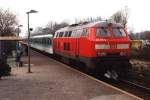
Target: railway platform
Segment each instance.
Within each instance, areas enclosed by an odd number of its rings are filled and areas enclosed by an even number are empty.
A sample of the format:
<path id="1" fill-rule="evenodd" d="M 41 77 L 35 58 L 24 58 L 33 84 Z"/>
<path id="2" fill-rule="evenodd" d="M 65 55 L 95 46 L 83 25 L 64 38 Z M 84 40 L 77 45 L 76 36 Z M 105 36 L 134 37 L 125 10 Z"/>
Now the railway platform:
<path id="1" fill-rule="evenodd" d="M 23 63 L 23 67 L 12 67 L 12 71 L 11 76 L 7 77 L 3 77 L 0 81 L 0 100 L 143 100 L 131 94 L 115 88 L 93 78 L 87 75 L 81 73 L 69 67 L 68 66 L 54 60 L 49 57 L 43 55 L 34 51 L 32 51 L 31 56 L 31 69 L 32 73 L 26 73 L 28 72 L 28 68 L 27 62 L 28 64 L 28 57 L 24 55 L 22 59 Z"/>

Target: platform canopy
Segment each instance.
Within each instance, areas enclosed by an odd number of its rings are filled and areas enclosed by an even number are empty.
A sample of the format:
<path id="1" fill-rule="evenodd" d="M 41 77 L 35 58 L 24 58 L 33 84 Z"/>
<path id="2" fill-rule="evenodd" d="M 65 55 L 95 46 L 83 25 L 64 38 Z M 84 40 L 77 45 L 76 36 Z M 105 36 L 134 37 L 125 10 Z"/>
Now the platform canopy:
<path id="1" fill-rule="evenodd" d="M 24 39 L 22 37 L 10 36 L 0 36 L 0 41 L 22 41 Z"/>

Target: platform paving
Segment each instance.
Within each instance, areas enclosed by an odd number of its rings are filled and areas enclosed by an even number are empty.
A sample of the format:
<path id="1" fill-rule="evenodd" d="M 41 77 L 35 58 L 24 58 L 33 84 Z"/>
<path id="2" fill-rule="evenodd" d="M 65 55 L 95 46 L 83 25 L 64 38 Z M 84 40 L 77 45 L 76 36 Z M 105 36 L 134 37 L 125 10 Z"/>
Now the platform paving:
<path id="1" fill-rule="evenodd" d="M 25 55 L 22 59 L 25 65 L 22 67 L 12 67 L 12 71 L 11 76 L 7 77 L 3 77 L 0 81 L 0 100 L 138 100 L 138 99 L 127 95 L 120 92 L 105 85 L 93 80 L 86 76 L 68 68 L 65 67 L 68 65 L 64 65 L 50 58 L 35 52 L 32 52 L 31 59 L 32 66 L 31 67 L 31 71 L 34 73 L 27 73 L 28 71 L 27 64 L 26 66 L 27 61 L 27 57 Z"/>

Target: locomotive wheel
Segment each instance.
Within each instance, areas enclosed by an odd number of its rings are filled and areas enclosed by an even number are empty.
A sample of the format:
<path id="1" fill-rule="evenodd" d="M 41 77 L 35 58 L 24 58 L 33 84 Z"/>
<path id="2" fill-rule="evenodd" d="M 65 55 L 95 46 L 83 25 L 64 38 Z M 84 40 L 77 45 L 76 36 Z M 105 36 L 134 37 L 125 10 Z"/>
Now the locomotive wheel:
<path id="1" fill-rule="evenodd" d="M 103 75 L 106 77 L 110 79 L 117 80 L 118 80 L 118 73 L 114 70 L 107 70 L 107 72 Z"/>
<path id="2" fill-rule="evenodd" d="M 85 72 L 91 75 L 95 74 L 96 67 L 92 64 L 88 64 L 88 66 L 86 63 L 85 69 L 84 67 Z"/>
<path id="3" fill-rule="evenodd" d="M 117 80 L 118 80 L 118 73 L 116 71 L 112 70 L 111 73 L 111 75 L 112 79 Z"/>
<path id="4" fill-rule="evenodd" d="M 76 61 L 72 59 L 69 59 L 69 64 L 73 67 L 75 68 L 76 66 Z"/>
<path id="5" fill-rule="evenodd" d="M 128 72 L 132 69 L 132 65 L 128 62 L 124 63 L 122 63 L 121 66 L 125 68 L 119 70 L 119 76 L 122 77 L 128 77 Z"/>
<path id="6" fill-rule="evenodd" d="M 85 70 L 85 72 L 91 75 L 92 75 L 94 71 L 93 70 L 92 68 L 86 67 Z"/>

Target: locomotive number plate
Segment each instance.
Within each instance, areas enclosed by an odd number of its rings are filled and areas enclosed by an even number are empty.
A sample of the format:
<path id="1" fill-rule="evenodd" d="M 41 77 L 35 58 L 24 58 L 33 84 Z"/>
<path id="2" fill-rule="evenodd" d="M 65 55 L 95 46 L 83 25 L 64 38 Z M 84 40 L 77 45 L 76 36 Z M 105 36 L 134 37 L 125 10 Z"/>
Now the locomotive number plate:
<path id="1" fill-rule="evenodd" d="M 117 47 L 117 45 L 115 44 L 111 44 L 110 47 L 112 49 L 116 49 Z"/>

